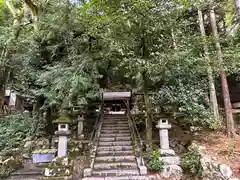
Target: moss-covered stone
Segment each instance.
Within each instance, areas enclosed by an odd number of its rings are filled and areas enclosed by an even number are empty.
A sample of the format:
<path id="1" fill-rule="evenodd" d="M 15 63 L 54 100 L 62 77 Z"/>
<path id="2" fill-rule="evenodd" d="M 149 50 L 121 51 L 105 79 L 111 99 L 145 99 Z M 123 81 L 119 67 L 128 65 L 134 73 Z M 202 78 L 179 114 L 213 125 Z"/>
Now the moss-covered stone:
<path id="1" fill-rule="evenodd" d="M 67 176 L 57 177 L 41 177 L 40 180 L 72 180 L 73 179 L 72 174 L 71 176 Z"/>
<path id="2" fill-rule="evenodd" d="M 71 119 L 65 116 L 62 116 L 60 117 L 54 121 L 54 123 L 63 124 L 72 124 L 73 122 Z"/>
<path id="3" fill-rule="evenodd" d="M 57 150 L 55 149 L 38 149 L 34 151 L 33 150 L 32 154 L 55 154 Z"/>
<path id="4" fill-rule="evenodd" d="M 45 172 L 47 174 L 46 176 L 56 177 L 60 177 L 71 176 L 73 172 L 73 161 L 68 159 L 69 158 L 58 157 L 56 158 L 46 167 Z"/>

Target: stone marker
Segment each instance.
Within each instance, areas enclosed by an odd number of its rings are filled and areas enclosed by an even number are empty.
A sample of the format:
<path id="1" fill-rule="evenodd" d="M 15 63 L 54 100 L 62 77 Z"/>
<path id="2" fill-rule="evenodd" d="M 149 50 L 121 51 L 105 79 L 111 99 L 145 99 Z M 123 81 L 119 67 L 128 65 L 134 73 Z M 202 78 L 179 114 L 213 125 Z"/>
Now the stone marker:
<path id="1" fill-rule="evenodd" d="M 84 117 L 79 115 L 78 118 L 78 136 L 80 139 L 84 139 L 83 128 Z"/>

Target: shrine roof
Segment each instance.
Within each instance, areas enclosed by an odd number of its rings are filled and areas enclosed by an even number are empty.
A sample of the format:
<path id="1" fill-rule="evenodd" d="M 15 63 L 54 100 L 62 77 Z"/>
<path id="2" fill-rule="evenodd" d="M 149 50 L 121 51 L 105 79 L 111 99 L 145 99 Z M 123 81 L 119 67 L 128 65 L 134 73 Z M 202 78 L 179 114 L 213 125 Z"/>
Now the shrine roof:
<path id="1" fill-rule="evenodd" d="M 104 92 L 103 95 L 103 100 L 127 100 L 131 98 L 131 92 Z"/>

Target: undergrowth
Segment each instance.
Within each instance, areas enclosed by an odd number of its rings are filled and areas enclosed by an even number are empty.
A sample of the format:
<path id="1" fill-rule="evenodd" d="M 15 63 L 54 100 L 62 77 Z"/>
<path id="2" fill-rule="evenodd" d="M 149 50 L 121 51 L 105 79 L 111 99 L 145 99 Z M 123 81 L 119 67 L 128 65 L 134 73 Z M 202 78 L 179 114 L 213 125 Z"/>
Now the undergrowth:
<path id="1" fill-rule="evenodd" d="M 159 152 L 157 151 L 153 151 L 153 152 L 150 157 L 149 160 L 148 160 L 146 165 L 149 170 L 153 171 L 158 172 L 162 171 L 164 163 L 159 159 Z"/>
<path id="2" fill-rule="evenodd" d="M 1 117 L 0 120 L 0 154 L 1 158 L 0 169 L 0 179 L 2 179 L 10 175 L 10 173 L 16 170 L 3 162 L 5 160 L 12 156 L 14 157 L 18 155 L 14 153 L 17 148 L 21 153 L 21 149 L 24 145 L 24 139 L 31 136 L 42 136 L 44 131 L 45 126 L 43 121 L 21 115 L 10 115 L 12 116 Z"/>
<path id="3" fill-rule="evenodd" d="M 199 174 L 202 172 L 201 164 L 200 160 L 201 158 L 201 154 L 200 154 L 197 146 L 193 144 L 194 145 L 189 146 L 188 151 L 182 156 L 181 161 L 181 167 L 183 168 L 184 172 L 194 175 Z"/>

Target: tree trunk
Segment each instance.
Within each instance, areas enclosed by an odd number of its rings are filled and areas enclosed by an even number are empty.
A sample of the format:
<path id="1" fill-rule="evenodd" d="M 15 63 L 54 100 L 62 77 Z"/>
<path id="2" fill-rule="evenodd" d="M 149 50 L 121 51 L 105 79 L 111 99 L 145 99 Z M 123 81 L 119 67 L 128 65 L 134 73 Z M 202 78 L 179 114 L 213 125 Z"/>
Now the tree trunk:
<path id="1" fill-rule="evenodd" d="M 46 117 L 45 117 L 47 122 L 46 131 L 47 134 L 52 135 L 53 135 L 54 131 L 53 127 L 53 123 L 52 108 L 50 107 L 48 107 L 46 113 Z"/>
<path id="2" fill-rule="evenodd" d="M 143 87 L 144 93 L 144 98 L 146 110 L 146 135 L 147 147 L 146 147 L 148 152 L 152 152 L 152 116 L 151 112 L 152 106 L 150 99 L 149 100 L 148 89 L 147 78 L 145 73 L 146 72 L 142 73 L 143 86 L 145 87 Z"/>
<path id="3" fill-rule="evenodd" d="M 173 44 L 174 51 L 175 50 L 177 50 L 177 45 L 175 35 L 173 29 L 171 29 L 171 33 Z"/>
<path id="4" fill-rule="evenodd" d="M 210 18 L 212 31 L 215 42 L 215 45 L 220 66 L 220 74 L 222 90 L 223 94 L 224 106 L 226 119 L 227 133 L 227 134 L 231 136 L 235 136 L 236 135 L 234 126 L 234 122 L 232 112 L 232 107 L 229 92 L 227 80 L 225 72 L 223 65 L 223 57 L 221 49 L 217 27 L 215 13 L 213 9 L 211 9 L 210 12 Z"/>
<path id="5" fill-rule="evenodd" d="M 5 88 L 0 87 L 0 115 L 4 114 L 4 98 L 5 92 Z"/>
<path id="6" fill-rule="evenodd" d="M 237 13 L 240 19 L 240 0 L 236 0 L 235 2 L 236 2 Z"/>
<path id="7" fill-rule="evenodd" d="M 198 10 L 199 25 L 201 33 L 201 35 L 203 39 L 203 46 L 205 59 L 206 59 L 208 64 L 207 69 L 208 78 L 209 86 L 210 102 L 210 106 L 213 113 L 215 119 L 218 120 L 219 118 L 218 104 L 217 99 L 215 87 L 214 81 L 211 64 L 210 64 L 211 62 L 209 57 L 209 53 L 208 46 L 206 40 L 206 35 L 204 25 L 203 15 L 201 10 Z"/>

